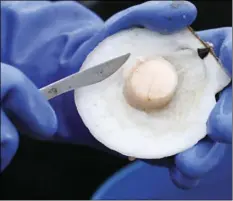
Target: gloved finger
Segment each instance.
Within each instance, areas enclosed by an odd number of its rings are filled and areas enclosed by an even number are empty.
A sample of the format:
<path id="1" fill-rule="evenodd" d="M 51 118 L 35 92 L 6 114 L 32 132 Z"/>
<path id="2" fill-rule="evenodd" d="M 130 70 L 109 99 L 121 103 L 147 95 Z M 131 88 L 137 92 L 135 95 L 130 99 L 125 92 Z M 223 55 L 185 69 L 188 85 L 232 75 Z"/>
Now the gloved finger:
<path id="1" fill-rule="evenodd" d="M 232 76 L 232 32 L 232 28 L 228 27 L 224 27 L 226 28 L 219 28 L 206 30 L 197 32 L 198 35 L 203 41 L 212 43 L 214 51 L 217 57 L 219 57 L 229 74 L 229 76 Z"/>
<path id="2" fill-rule="evenodd" d="M 207 123 L 208 136 L 210 136 L 210 138 L 219 142 L 226 143 L 232 143 L 232 88 L 231 86 L 223 90 L 223 91 L 219 100 L 212 111 L 211 112 L 210 116 Z"/>
<path id="3" fill-rule="evenodd" d="M 17 150 L 19 142 L 19 139 L 17 131 L 13 124 L 11 122 L 6 115 L 2 109 L 1 110 L 1 172 L 8 166 L 15 154 Z"/>
<path id="4" fill-rule="evenodd" d="M 227 33 L 226 37 L 223 42 L 220 49 L 220 53 L 219 58 L 222 64 L 228 73 L 228 75 L 232 77 L 232 27 Z"/>
<path id="5" fill-rule="evenodd" d="M 7 114 L 11 115 L 12 119 L 11 120 L 13 124 L 18 126 L 24 129 L 27 128 L 25 131 L 29 131 L 35 137 L 44 138 L 50 137 L 56 132 L 57 126 L 57 119 L 54 111 L 50 105 L 31 81 L 21 72 L 17 69 L 11 66 L 1 63 L 1 81 L 2 79 L 1 88 L 1 103 L 4 110 Z"/>
<path id="6" fill-rule="evenodd" d="M 212 140 L 207 137 L 206 138 L 197 143 L 196 145 L 189 149 L 175 156 L 175 164 L 178 170 L 184 175 L 190 178 L 194 178 L 195 179 L 200 177 L 211 170 L 216 166 L 218 165 L 224 155 L 226 149 L 226 145 L 225 144 L 217 143 L 213 142 Z"/>
<path id="7" fill-rule="evenodd" d="M 188 26 L 195 20 L 197 13 L 196 7 L 191 3 L 187 1 L 150 1 L 145 3 L 131 7 L 116 14 L 106 21 L 106 26 L 108 30 L 109 35 L 113 34 L 123 29 L 130 28 L 134 26 L 143 26 L 151 30 L 156 31 L 162 33 L 170 33 L 184 28 Z"/>
<path id="8" fill-rule="evenodd" d="M 228 143 L 232 143 L 232 87 L 229 86 L 227 89 L 223 90 L 220 94 L 220 98 L 212 111 L 208 120 L 207 125 L 208 133 L 211 138 L 220 142 Z M 220 28 L 204 31 L 199 32 L 200 37 L 204 40 L 213 43 L 215 51 L 228 74 L 228 75 L 232 77 L 232 28 Z"/>
<path id="9" fill-rule="evenodd" d="M 182 29 L 192 24 L 192 23 L 196 18 L 197 14 L 197 10 L 195 6 L 191 3 L 187 1 L 148 1 L 148 2 L 134 6 L 117 13 L 107 20 L 102 30 L 96 34 L 89 40 L 82 44 L 75 54 L 82 58 L 76 65 L 82 65 L 84 58 L 102 41 L 107 37 L 120 31 L 124 29 L 131 28 L 135 26 L 142 26 L 148 29 L 159 32 L 164 34 L 168 34 Z"/>
<path id="10" fill-rule="evenodd" d="M 171 179 L 176 186 L 183 189 L 190 189 L 197 186 L 198 185 L 200 180 L 198 179 L 200 178 L 191 178 L 183 174 L 174 166 L 168 170 L 170 170 L 170 175 Z"/>

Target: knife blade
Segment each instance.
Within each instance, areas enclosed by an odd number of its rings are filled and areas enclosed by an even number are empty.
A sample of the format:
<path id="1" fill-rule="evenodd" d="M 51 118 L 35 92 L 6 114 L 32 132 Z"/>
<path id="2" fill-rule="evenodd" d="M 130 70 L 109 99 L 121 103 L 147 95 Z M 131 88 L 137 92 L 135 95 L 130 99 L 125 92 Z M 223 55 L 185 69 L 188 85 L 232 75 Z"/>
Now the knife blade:
<path id="1" fill-rule="evenodd" d="M 44 87 L 39 90 L 45 95 L 45 97 L 49 100 L 74 89 L 90 85 L 95 84 L 104 80 L 113 74 L 127 61 L 130 56 L 130 53 L 123 55 L 107 61 L 83 71 L 80 71 L 55 82 Z"/>

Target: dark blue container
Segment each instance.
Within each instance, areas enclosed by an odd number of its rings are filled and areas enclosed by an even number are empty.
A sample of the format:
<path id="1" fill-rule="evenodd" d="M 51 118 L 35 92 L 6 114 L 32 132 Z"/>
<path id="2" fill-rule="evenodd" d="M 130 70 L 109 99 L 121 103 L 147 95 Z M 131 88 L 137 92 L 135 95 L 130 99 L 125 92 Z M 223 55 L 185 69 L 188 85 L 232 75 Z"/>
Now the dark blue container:
<path id="1" fill-rule="evenodd" d="M 230 144 L 227 152 L 221 164 L 213 170 L 203 177 L 200 183 L 197 187 L 190 190 L 182 190 L 177 188 L 170 180 L 168 170 L 160 167 L 152 166 L 140 161 L 134 163 L 124 168 L 118 172 L 110 178 L 97 190 L 92 199 L 143 199 L 162 200 L 166 199 L 175 200 L 195 200 L 199 199 L 208 200 L 206 199 L 215 200 L 220 200 L 218 199 L 227 200 L 232 200 L 232 150 Z"/>

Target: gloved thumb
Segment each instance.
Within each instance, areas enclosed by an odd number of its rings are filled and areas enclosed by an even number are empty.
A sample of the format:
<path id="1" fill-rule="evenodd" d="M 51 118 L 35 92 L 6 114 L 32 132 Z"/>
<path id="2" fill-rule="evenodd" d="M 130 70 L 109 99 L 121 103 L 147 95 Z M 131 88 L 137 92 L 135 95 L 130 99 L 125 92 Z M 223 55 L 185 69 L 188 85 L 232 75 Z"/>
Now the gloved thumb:
<path id="1" fill-rule="evenodd" d="M 34 137 L 43 138 L 48 138 L 52 136 L 56 132 L 57 128 L 57 120 L 56 115 L 54 111 L 48 102 L 45 98 L 36 87 L 22 72 L 15 68 L 6 64 L 1 64 L 1 107 L 15 127 L 21 131 L 21 129 Z"/>
<path id="2" fill-rule="evenodd" d="M 46 100 L 35 86 L 25 75 L 15 68 L 6 64 L 1 63 L 1 139 L 1 172 L 8 166 L 14 156 L 16 152 L 18 147 L 19 139 L 18 131 L 30 133 L 33 137 L 40 138 L 48 138 L 52 136 L 55 132 L 57 128 L 57 119 L 55 113 Z"/>
<path id="3" fill-rule="evenodd" d="M 150 1 L 131 7 L 116 14 L 106 21 L 106 27 L 108 27 L 108 34 L 110 35 L 115 33 L 123 29 L 130 28 L 134 26 L 143 26 L 151 30 L 156 31 L 162 33 L 171 33 L 182 29 L 192 24 L 192 23 L 196 18 L 197 14 L 197 10 L 195 6 L 191 3 L 187 1 Z"/>

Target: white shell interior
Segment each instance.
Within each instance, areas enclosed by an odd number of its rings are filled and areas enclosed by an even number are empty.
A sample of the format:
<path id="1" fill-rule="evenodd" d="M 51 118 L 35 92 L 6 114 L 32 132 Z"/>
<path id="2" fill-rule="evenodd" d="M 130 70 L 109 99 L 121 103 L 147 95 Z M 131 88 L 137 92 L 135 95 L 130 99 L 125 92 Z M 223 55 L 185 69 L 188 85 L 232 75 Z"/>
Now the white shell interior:
<path id="1" fill-rule="evenodd" d="M 141 28 L 131 28 L 133 29 L 124 30 L 107 38 L 98 45 L 89 55 L 83 64 L 82 69 L 86 69 L 113 58 L 127 53 L 131 53 L 129 60 L 113 75 L 100 83 L 75 90 L 75 100 L 78 111 L 84 123 L 95 138 L 109 148 L 127 156 L 148 159 L 157 159 L 173 155 L 183 151 L 193 146 L 206 135 L 206 122 L 211 111 L 215 104 L 215 94 L 229 83 L 230 79 L 220 66 L 216 59 L 210 53 L 203 61 L 197 56 L 196 49 L 204 46 L 193 34 L 190 30 L 186 29 L 171 35 L 164 35 Z M 123 94 L 124 78 L 128 70 L 134 66 L 138 58 L 143 57 L 155 57 L 157 56 L 163 56 L 169 60 L 174 66 L 178 74 L 178 89 L 171 103 L 165 108 L 161 110 L 155 110 L 148 112 L 138 110 L 128 105 Z"/>

